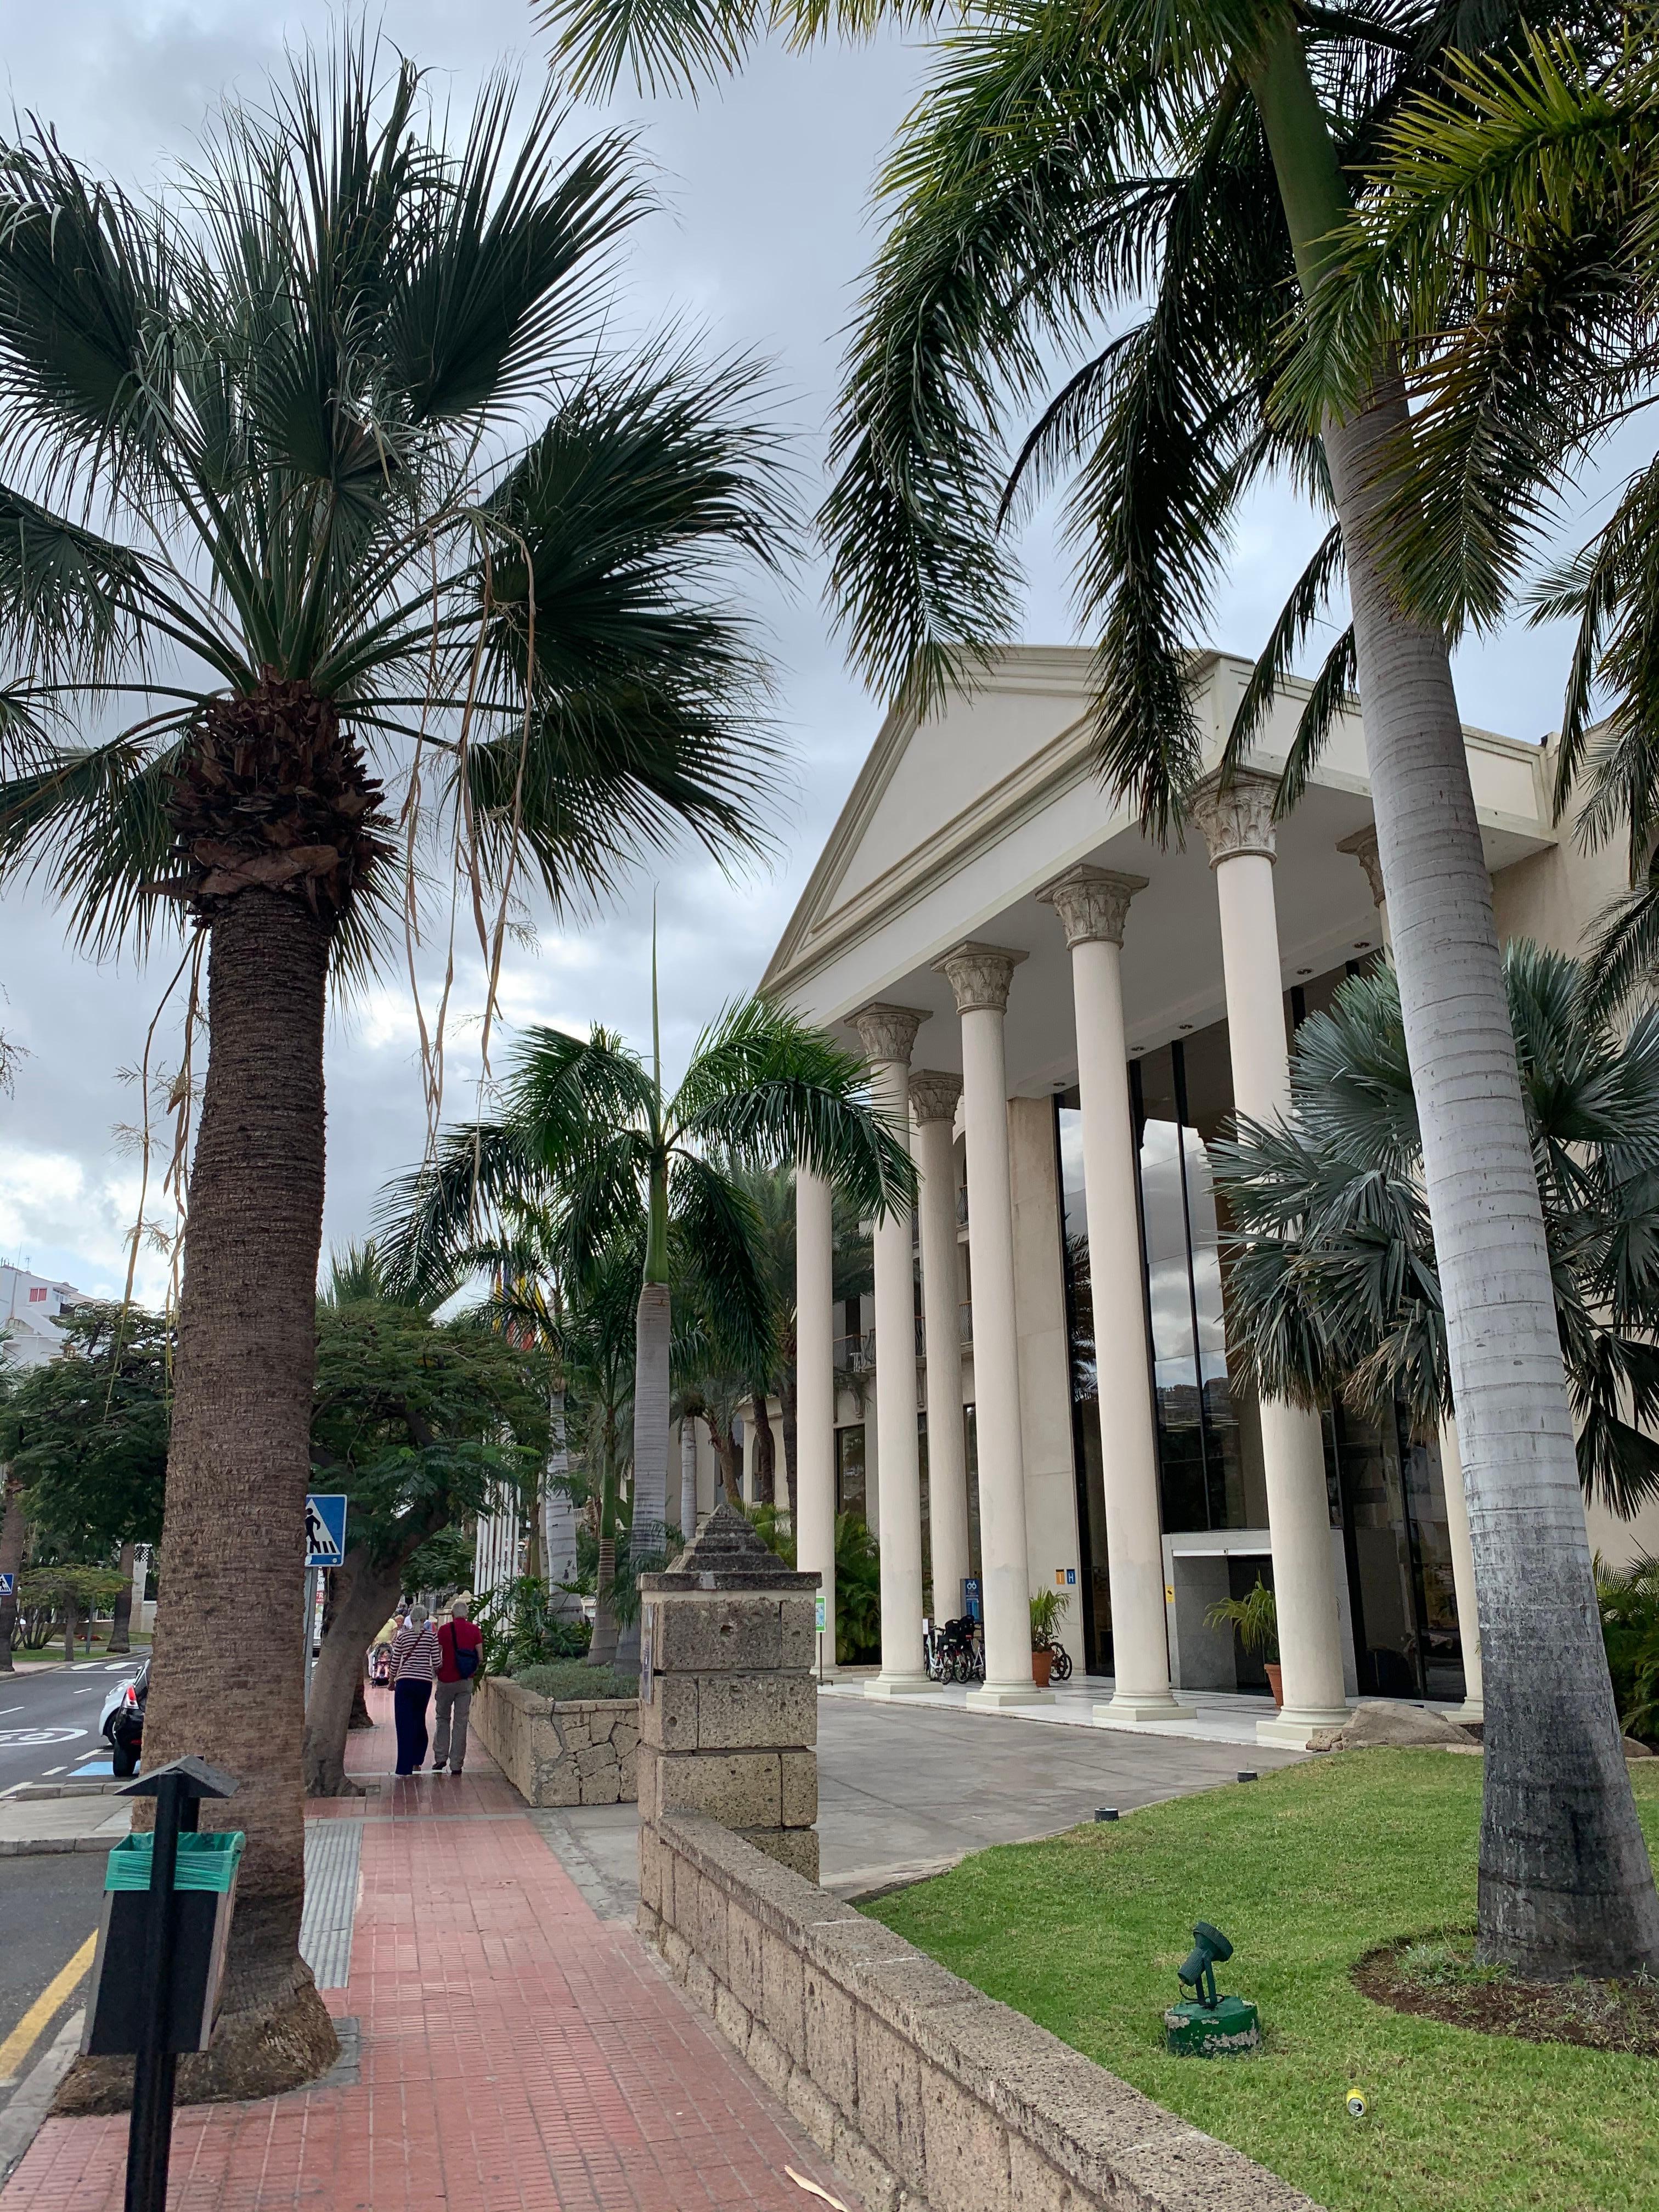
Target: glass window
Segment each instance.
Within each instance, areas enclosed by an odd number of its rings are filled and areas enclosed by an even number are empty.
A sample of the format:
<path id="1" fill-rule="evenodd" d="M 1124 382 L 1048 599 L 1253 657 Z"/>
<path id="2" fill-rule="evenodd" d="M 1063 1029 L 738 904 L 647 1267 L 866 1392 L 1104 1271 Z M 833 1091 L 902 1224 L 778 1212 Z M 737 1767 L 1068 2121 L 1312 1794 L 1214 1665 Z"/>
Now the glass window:
<path id="1" fill-rule="evenodd" d="M 860 1520 L 866 1519 L 866 1443 L 864 1425 L 857 1424 L 838 1428 L 836 1432 L 836 1512 L 848 1514 Z"/>

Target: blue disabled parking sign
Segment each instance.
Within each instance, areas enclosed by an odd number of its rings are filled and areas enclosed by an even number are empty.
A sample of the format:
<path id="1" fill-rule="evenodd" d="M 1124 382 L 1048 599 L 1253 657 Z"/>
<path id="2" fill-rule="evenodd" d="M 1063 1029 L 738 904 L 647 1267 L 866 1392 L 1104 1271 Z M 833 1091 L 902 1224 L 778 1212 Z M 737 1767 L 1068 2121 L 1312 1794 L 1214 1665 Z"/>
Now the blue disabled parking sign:
<path id="1" fill-rule="evenodd" d="M 330 1568 L 340 1565 L 343 1559 L 348 1499 L 345 1494 L 308 1494 L 306 1502 L 305 1520 L 306 1565 L 307 1568 Z"/>

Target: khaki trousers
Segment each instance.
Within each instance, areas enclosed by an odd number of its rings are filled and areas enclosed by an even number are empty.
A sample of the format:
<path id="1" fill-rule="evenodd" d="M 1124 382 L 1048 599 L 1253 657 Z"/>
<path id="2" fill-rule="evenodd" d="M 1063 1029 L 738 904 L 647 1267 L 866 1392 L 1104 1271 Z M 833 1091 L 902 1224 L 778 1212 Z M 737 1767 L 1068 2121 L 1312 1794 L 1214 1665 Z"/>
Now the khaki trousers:
<path id="1" fill-rule="evenodd" d="M 466 1748 L 470 1706 L 473 1686 L 471 1680 L 454 1683 L 436 1682 L 433 1751 L 434 1765 L 441 1765 L 447 1762 L 454 1773 L 463 1770 Z"/>

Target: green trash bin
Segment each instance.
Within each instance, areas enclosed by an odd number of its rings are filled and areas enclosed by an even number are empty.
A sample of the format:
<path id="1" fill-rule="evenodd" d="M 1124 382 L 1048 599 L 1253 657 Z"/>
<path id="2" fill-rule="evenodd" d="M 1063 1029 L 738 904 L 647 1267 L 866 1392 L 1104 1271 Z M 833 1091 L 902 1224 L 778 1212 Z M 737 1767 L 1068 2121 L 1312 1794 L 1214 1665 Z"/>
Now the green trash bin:
<path id="1" fill-rule="evenodd" d="M 176 2054 L 206 2049 L 216 2015 L 234 1904 L 238 1871 L 246 1838 L 242 1831 L 181 1832 L 174 1881 L 174 1940 L 167 2048 Z M 154 1838 L 148 1833 L 127 1836 L 109 1852 L 92 1992 L 82 2050 L 94 2055 L 124 2055 L 137 2052 L 143 2015 L 143 1973 Z"/>

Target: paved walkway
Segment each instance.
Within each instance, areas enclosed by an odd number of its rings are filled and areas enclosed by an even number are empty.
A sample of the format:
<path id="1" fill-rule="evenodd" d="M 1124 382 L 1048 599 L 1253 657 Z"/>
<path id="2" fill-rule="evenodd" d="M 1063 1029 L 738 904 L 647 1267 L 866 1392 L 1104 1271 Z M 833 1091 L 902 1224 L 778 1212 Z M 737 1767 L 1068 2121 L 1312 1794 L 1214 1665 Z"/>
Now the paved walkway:
<path id="1" fill-rule="evenodd" d="M 339 2079 L 262 2103 L 185 2108 L 175 2123 L 169 2212 L 815 2212 L 816 2200 L 785 2172 L 789 2166 L 857 2212 L 857 2199 L 622 1920 L 600 1918 L 476 1743 L 465 1774 L 392 1781 L 388 1698 L 374 1692 L 381 1725 L 350 1741 L 351 1772 L 384 1777 L 380 1795 L 316 1806 L 313 1816 L 362 1821 L 361 1882 L 346 1985 L 325 1997 L 338 2020 L 356 2023 L 356 2063 Z M 4 2212 L 116 2212 L 123 2199 L 125 2119 L 48 2121 L 3 2193 Z"/>

